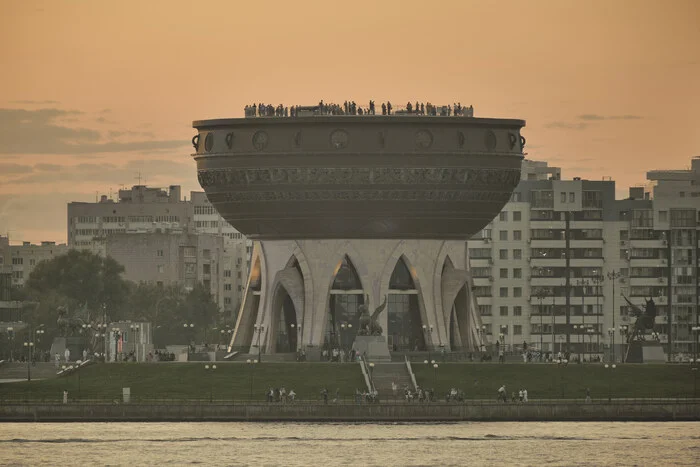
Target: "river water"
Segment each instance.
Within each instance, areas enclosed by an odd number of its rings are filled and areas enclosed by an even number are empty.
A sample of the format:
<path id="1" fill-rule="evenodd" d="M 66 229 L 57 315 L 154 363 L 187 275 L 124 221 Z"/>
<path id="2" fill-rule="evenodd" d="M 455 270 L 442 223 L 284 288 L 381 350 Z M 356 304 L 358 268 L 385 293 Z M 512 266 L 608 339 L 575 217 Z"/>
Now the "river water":
<path id="1" fill-rule="evenodd" d="M 311 423 L 17 423 L 0 423 L 0 465 L 178 465 L 193 464 L 216 465 L 322 466 L 349 465 L 387 466 L 466 465 L 577 465 L 592 466 L 613 465 L 700 466 L 700 423 L 571 423 L 567 422 L 531 423 L 462 423 L 399 423 L 395 424 Z"/>

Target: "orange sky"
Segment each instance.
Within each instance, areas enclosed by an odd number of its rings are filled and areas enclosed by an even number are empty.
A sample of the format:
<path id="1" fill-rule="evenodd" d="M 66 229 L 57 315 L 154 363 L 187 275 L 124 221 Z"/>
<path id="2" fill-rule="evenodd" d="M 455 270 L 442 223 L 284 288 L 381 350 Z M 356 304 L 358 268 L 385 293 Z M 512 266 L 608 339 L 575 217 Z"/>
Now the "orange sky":
<path id="1" fill-rule="evenodd" d="M 66 202 L 73 200 L 94 200 L 96 191 L 104 193 L 137 183 L 138 171 L 149 185 L 182 184 L 185 191 L 198 189 L 189 143 L 193 119 L 242 116 L 243 105 L 253 102 L 311 104 L 319 101 L 422 101 L 473 104 L 476 116 L 511 117 L 527 119 L 528 156 L 563 168 L 565 177 L 579 176 L 591 179 L 613 176 L 622 195 L 628 186 L 644 182 L 647 169 L 687 168 L 690 158 L 700 153 L 700 1 L 663 0 L 545 1 L 366 1 L 362 0 L 288 1 L 0 1 L 0 67 L 0 233 L 10 235 L 12 241 L 66 240 Z"/>

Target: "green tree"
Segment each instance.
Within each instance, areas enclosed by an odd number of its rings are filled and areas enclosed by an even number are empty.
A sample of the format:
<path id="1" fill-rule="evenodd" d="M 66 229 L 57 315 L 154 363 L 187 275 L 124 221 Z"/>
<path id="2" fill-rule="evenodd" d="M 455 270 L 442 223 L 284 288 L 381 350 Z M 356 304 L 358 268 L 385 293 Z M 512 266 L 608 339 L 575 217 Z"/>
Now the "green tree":
<path id="1" fill-rule="evenodd" d="M 42 320 L 42 324 L 50 324 L 43 320 L 55 321 L 55 307 L 62 304 L 72 311 L 85 306 L 90 314 L 90 319 L 97 318 L 105 310 L 112 320 L 119 319 L 129 294 L 129 283 L 121 277 L 124 267 L 110 257 L 104 258 L 88 251 L 70 250 L 67 254 L 59 256 L 47 261 L 42 261 L 34 268 L 25 285 L 25 292 L 28 299 L 38 303 L 36 317 Z M 54 315 L 47 317 L 46 313 Z"/>

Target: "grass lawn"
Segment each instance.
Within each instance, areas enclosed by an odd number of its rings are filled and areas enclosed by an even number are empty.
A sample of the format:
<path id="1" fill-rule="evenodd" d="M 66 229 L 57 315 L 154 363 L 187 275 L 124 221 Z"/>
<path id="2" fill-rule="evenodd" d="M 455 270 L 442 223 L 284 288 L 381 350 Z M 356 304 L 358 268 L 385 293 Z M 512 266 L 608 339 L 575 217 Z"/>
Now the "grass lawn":
<path id="1" fill-rule="evenodd" d="M 294 389 L 298 399 L 317 400 L 323 387 L 327 387 L 331 398 L 335 397 L 335 391 L 339 387 L 341 397 L 350 399 L 356 388 L 364 389 L 365 385 L 359 364 L 302 363 L 265 363 L 250 365 L 244 363 L 216 362 L 217 370 L 205 370 L 205 363 L 170 363 L 148 364 L 118 363 L 90 365 L 73 374 L 63 377 L 37 381 L 0 384 L 0 400 L 30 399 L 39 400 L 61 400 L 64 388 L 69 391 L 70 398 L 110 400 L 121 399 L 122 387 L 130 387 L 132 399 L 208 400 L 211 396 L 217 400 L 236 400 L 249 399 L 252 385 L 252 399 L 265 401 L 265 391 L 270 387 L 285 387 L 288 391 Z"/>
<path id="2" fill-rule="evenodd" d="M 696 374 L 699 370 L 694 371 L 687 365 L 622 364 L 613 369 L 607 369 L 601 364 L 560 366 L 555 364 L 480 364 L 438 363 L 437 371 L 425 364 L 413 364 L 413 368 L 418 384 L 424 387 L 434 387 L 440 399 L 452 387 L 464 390 L 468 399 L 495 399 L 498 388 L 505 383 L 509 397 L 513 390 L 517 394 L 519 389 L 527 389 L 529 400 L 551 398 L 585 399 L 586 388 L 590 388 L 592 398 L 607 398 L 609 393 L 614 398 L 693 397 Z"/>

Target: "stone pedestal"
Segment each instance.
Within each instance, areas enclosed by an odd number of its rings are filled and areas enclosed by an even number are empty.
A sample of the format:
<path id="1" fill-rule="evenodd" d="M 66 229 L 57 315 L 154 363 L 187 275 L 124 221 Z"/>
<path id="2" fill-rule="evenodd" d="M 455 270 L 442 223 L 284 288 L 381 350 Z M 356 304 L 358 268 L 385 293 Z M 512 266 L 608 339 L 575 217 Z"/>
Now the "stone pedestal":
<path id="1" fill-rule="evenodd" d="M 629 363 L 665 363 L 667 358 L 661 343 L 656 341 L 636 341 L 631 343 L 626 362 Z"/>
<path id="2" fill-rule="evenodd" d="M 357 336 L 353 344 L 353 348 L 361 355 L 366 358 L 368 362 L 387 361 L 391 361 L 391 356 L 388 348 L 388 344 L 385 336 Z"/>

